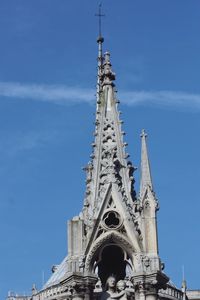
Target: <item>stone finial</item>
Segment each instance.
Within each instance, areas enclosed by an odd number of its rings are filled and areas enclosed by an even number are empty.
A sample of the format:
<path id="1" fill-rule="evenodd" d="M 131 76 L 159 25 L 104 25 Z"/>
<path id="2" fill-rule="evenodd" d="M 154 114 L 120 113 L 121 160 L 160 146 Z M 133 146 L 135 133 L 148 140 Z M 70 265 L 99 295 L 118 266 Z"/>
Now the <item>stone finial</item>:
<path id="1" fill-rule="evenodd" d="M 142 197 L 148 185 L 153 191 L 152 177 L 151 176 L 150 165 L 148 155 L 146 137 L 147 139 L 147 135 L 144 129 L 143 129 L 141 133 L 141 170 L 140 189 L 140 196 Z"/>
<path id="2" fill-rule="evenodd" d="M 186 294 L 187 290 L 187 284 L 185 279 L 183 279 L 182 284 L 183 300 L 186 300 L 187 298 Z"/>
<path id="3" fill-rule="evenodd" d="M 115 74 L 112 70 L 111 65 L 112 67 L 110 60 L 110 53 L 108 52 L 107 51 L 104 55 L 104 61 L 102 73 L 102 79 L 103 85 L 110 85 L 114 86 L 113 80 L 114 81 L 115 79 Z"/>
<path id="4" fill-rule="evenodd" d="M 32 287 L 32 295 L 35 295 L 37 293 L 37 289 L 35 284 L 33 284 Z"/>

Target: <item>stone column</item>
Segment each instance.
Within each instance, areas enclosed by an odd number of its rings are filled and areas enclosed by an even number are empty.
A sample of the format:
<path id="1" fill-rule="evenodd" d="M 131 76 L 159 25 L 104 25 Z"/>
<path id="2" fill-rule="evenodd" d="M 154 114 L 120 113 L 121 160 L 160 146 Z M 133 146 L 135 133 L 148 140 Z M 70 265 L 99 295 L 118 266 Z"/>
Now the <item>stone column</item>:
<path id="1" fill-rule="evenodd" d="M 132 278 L 135 291 L 135 300 L 157 300 L 158 296 L 158 290 L 165 287 L 169 279 L 166 275 L 159 271 L 152 273 L 146 273 L 138 274 Z"/>
<path id="2" fill-rule="evenodd" d="M 157 289 L 151 286 L 150 285 L 147 289 L 146 294 L 146 300 L 157 300 L 157 293 L 158 293 Z"/>
<path id="3" fill-rule="evenodd" d="M 71 275 L 66 278 L 63 282 L 64 285 L 69 294 L 69 298 L 75 300 L 93 300 L 93 291 L 95 287 L 95 285 L 97 281 L 97 277 L 94 275 L 87 274 L 85 275 L 81 273 L 72 273 Z"/>
<path id="4" fill-rule="evenodd" d="M 98 278 L 95 276 L 86 276 L 85 279 L 85 298 L 83 299 L 88 300 L 92 300 L 94 299 L 93 294 L 94 288 L 95 290 L 95 285 L 97 282 Z"/>

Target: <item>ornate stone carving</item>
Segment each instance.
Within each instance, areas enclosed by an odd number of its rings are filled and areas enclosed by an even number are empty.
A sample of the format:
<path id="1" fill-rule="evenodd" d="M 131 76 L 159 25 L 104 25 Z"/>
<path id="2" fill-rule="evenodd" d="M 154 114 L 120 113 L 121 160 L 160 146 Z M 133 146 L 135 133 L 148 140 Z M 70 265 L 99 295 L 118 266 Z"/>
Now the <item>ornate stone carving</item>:
<path id="1" fill-rule="evenodd" d="M 102 226 L 103 224 L 104 228 L 109 229 L 119 229 L 122 225 L 123 220 L 122 219 L 117 211 L 112 209 L 113 210 L 107 210 L 103 217 Z"/>
<path id="2" fill-rule="evenodd" d="M 79 274 L 74 274 L 70 276 L 65 280 L 63 282 L 63 287 L 65 291 L 65 296 L 70 297 L 66 299 L 85 299 L 85 297 L 88 299 L 93 299 L 93 291 L 95 287 L 95 285 L 97 281 L 97 277 L 95 276 L 84 276 L 78 273 Z"/>
<path id="3" fill-rule="evenodd" d="M 117 283 L 115 277 L 111 276 L 109 277 L 108 277 L 105 288 L 105 290 L 101 293 L 100 294 L 98 298 L 101 300 L 114 299 L 119 299 L 124 300 L 133 299 L 134 293 L 134 289 L 129 287 L 127 287 L 126 282 L 125 280 L 119 280 Z"/>
<path id="4" fill-rule="evenodd" d="M 103 85 L 113 85 L 114 87 L 113 80 L 115 80 L 115 73 L 112 71 L 111 66 L 110 60 L 110 56 L 109 52 L 106 52 L 105 55 L 105 60 L 103 69 L 101 75 L 101 80 L 103 83 Z"/>
<path id="5" fill-rule="evenodd" d="M 137 199 L 136 198 L 136 193 L 134 189 L 134 185 L 133 187 L 135 181 L 133 175 L 135 171 L 136 169 L 138 169 L 133 166 L 131 161 L 128 161 L 127 166 L 128 175 L 129 181 L 129 190 L 133 200 Z"/>
<path id="6" fill-rule="evenodd" d="M 128 212 L 130 216 L 130 220 L 134 222 L 133 223 L 135 227 L 135 229 L 139 236 L 141 235 L 140 222 L 139 224 L 138 218 L 135 212 L 135 207 L 133 202 L 131 205 L 126 195 L 123 195 L 123 202 L 125 203 L 127 212 Z"/>

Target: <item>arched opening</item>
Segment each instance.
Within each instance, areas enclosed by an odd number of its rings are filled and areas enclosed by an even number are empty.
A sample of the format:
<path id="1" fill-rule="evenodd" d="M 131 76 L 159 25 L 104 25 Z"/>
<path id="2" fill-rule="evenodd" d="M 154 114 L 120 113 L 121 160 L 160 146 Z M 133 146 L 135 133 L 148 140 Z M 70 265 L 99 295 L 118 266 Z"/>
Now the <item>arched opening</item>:
<path id="1" fill-rule="evenodd" d="M 105 284 L 107 279 L 110 275 L 114 275 L 115 276 L 117 281 L 121 279 L 124 279 L 126 274 L 126 263 L 124 259 L 124 255 L 123 250 L 119 247 L 115 245 L 107 245 L 103 250 L 101 254 L 101 259 L 98 264 L 98 275 L 101 280 L 103 287 Z"/>

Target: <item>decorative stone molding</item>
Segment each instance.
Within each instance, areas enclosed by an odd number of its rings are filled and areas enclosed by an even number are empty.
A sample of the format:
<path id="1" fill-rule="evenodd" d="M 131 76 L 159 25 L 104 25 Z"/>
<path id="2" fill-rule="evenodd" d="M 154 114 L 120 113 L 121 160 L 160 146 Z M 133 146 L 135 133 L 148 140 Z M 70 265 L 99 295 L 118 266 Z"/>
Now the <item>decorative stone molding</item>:
<path id="1" fill-rule="evenodd" d="M 163 273 L 159 271 L 155 272 L 149 273 L 146 272 L 143 272 L 139 274 L 135 274 L 132 278 L 132 280 L 135 290 L 140 292 L 142 288 L 142 291 L 145 291 L 146 294 L 151 293 L 157 293 L 159 289 L 165 289 L 169 280 L 169 278 Z"/>
<path id="2" fill-rule="evenodd" d="M 72 273 L 71 275 L 67 276 L 67 278 L 61 283 L 65 286 L 67 294 L 68 294 L 69 299 L 93 299 L 93 290 L 95 289 L 95 285 L 98 279 L 95 275 L 86 274 L 78 273 Z"/>

